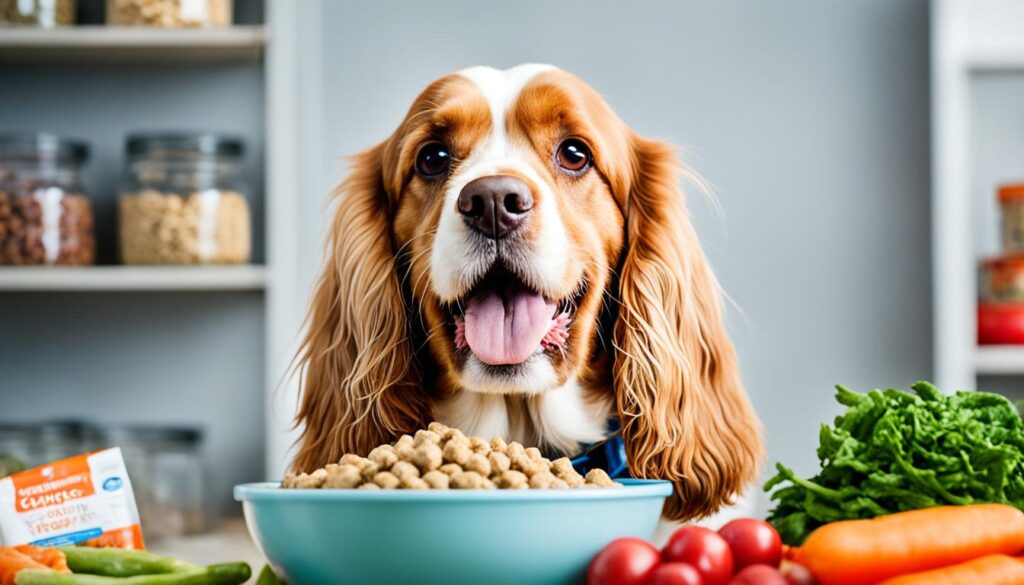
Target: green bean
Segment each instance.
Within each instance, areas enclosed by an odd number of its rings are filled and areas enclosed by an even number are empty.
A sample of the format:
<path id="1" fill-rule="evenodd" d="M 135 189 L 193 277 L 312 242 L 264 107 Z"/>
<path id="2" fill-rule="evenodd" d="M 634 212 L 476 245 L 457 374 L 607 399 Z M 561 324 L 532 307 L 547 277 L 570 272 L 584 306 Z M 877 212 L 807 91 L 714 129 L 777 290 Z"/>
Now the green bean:
<path id="1" fill-rule="evenodd" d="M 67 558 L 68 565 L 72 572 L 113 577 L 128 577 L 142 575 L 187 572 L 200 570 L 197 566 L 180 560 L 155 554 L 147 551 L 139 551 L 114 548 L 101 548 L 68 546 L 60 548 Z"/>
<path id="2" fill-rule="evenodd" d="M 15 578 L 16 585 L 240 585 L 250 578 L 251 570 L 248 564 L 239 562 L 218 564 L 186 572 L 144 575 L 121 578 L 95 575 L 59 573 L 48 569 L 29 569 L 18 572 Z"/>
<path id="3" fill-rule="evenodd" d="M 287 585 L 285 581 L 279 577 L 276 574 L 270 565 L 265 565 L 258 578 L 255 585 Z"/>

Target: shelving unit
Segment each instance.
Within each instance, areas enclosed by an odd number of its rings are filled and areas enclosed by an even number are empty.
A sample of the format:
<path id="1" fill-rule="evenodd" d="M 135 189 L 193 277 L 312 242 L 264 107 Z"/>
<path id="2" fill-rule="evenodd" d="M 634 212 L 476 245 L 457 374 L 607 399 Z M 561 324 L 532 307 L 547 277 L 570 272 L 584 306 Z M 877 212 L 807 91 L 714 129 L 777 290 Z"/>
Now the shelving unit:
<path id="1" fill-rule="evenodd" d="M 243 60 L 256 60 L 262 57 L 266 39 L 265 28 L 261 25 L 240 25 L 225 29 L 155 29 L 135 27 L 111 27 L 100 25 L 88 25 L 47 30 L 11 28 L 0 30 L 0 62 L 34 64 L 50 62 L 62 64 L 100 62 L 161 62 L 174 64 L 196 62 L 227 62 Z"/>
<path id="2" fill-rule="evenodd" d="M 243 265 L 238 266 L 118 266 L 76 267 L 10 267 L 0 268 L 0 291 L 119 291 L 123 292 L 144 291 L 228 291 L 261 290 L 265 288 L 267 280 L 267 270 L 264 266 Z"/>
<path id="3" fill-rule="evenodd" d="M 231 484 L 280 476 L 291 439 L 289 432 L 293 394 L 283 383 L 301 320 L 303 288 L 295 278 L 296 197 L 298 185 L 298 7 L 291 2 L 235 0 L 236 25 L 226 29 L 157 29 L 85 25 L 52 30 L 0 27 L 0 129 L 48 131 L 90 141 L 92 149 L 84 184 L 93 202 L 101 267 L 0 267 L 0 389 L 20 392 L 16 407 L 0 412 L 0 421 L 76 417 L 98 421 L 199 426 L 206 431 L 206 453 L 215 503 L 223 512 L 238 511 L 231 499 Z M 245 141 L 243 175 L 251 190 L 254 264 L 239 266 L 115 266 L 114 211 L 125 134 L 141 130 L 212 131 L 241 136 Z"/>
<path id="4" fill-rule="evenodd" d="M 977 347 L 976 338 L 977 260 L 995 252 L 995 229 L 995 186 L 998 182 L 1024 179 L 1024 136 L 1018 138 L 1020 121 L 1024 119 L 1024 103 L 1014 95 L 1000 100 L 992 98 L 992 91 L 1006 91 L 1024 78 L 1024 3 L 1013 0 L 932 0 L 932 68 L 933 186 L 932 209 L 934 346 L 933 351 L 937 384 L 946 389 L 975 389 L 979 376 L 1024 374 L 1024 347 Z M 1001 89 L 992 85 L 992 80 L 1011 82 Z M 1001 157 L 991 156 L 997 143 Z"/>

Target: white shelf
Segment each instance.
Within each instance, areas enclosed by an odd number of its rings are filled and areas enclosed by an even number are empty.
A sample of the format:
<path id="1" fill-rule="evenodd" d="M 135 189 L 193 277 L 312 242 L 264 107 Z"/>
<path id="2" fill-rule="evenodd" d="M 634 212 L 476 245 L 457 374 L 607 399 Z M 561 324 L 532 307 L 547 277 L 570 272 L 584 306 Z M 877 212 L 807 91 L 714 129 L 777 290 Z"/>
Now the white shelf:
<path id="1" fill-rule="evenodd" d="M 0 63 L 32 63 L 45 62 L 69 64 L 104 62 L 163 63 L 255 60 L 261 58 L 267 36 L 263 26 L 234 26 L 229 28 L 167 29 L 140 27 L 79 26 L 53 29 L 41 29 L 18 27 L 0 27 Z"/>
<path id="2" fill-rule="evenodd" d="M 267 271 L 264 266 L 243 265 L 239 266 L 107 266 L 85 267 L 0 267 L 0 291 L 216 291 L 261 290 L 265 288 L 267 280 Z"/>
<path id="3" fill-rule="evenodd" d="M 975 358 L 975 369 L 978 374 L 989 375 L 1024 374 L 1024 346 L 981 346 L 976 349 Z"/>

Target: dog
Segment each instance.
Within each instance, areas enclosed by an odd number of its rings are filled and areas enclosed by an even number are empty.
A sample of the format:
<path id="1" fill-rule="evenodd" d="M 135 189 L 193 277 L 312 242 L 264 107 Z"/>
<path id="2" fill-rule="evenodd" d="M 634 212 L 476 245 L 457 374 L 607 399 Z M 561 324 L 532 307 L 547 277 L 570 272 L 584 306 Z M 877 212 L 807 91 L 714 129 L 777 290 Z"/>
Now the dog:
<path id="1" fill-rule="evenodd" d="M 762 454 L 761 429 L 743 389 L 734 350 L 724 328 L 719 287 L 688 218 L 679 181 L 683 170 L 671 145 L 636 135 L 590 86 L 554 66 L 528 64 L 504 70 L 476 66 L 437 79 L 416 98 L 401 124 L 387 140 L 353 157 L 350 174 L 337 190 L 339 201 L 329 233 L 324 267 L 315 288 L 299 359 L 302 375 L 298 422 L 303 428 L 292 470 L 311 471 L 352 452 L 361 454 L 436 420 L 478 437 L 498 436 L 541 448 L 549 456 L 573 455 L 614 433 L 622 440 L 631 476 L 671 480 L 675 489 L 663 512 L 668 520 L 705 517 L 727 504 L 755 478 Z"/>

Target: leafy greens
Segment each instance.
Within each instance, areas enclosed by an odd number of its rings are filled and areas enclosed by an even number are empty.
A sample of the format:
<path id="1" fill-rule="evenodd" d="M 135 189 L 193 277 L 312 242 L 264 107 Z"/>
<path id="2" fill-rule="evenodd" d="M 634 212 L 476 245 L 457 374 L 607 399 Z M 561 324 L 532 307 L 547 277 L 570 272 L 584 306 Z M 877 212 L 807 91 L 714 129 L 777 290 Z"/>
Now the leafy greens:
<path id="1" fill-rule="evenodd" d="M 915 394 L 893 389 L 859 393 L 838 385 L 836 400 L 848 409 L 834 420 L 834 426 L 822 425 L 817 453 L 822 470 L 811 479 L 801 479 L 790 469 L 777 463 L 777 474 L 765 484 L 776 504 L 768 518 L 788 545 L 800 545 L 815 527 L 832 521 L 869 518 L 890 513 L 935 506 L 995 502 L 1010 504 L 1024 510 L 1024 424 L 1015 406 L 1001 395 L 979 392 L 960 392 L 947 396 L 929 382 L 917 382 L 911 386 Z"/>

